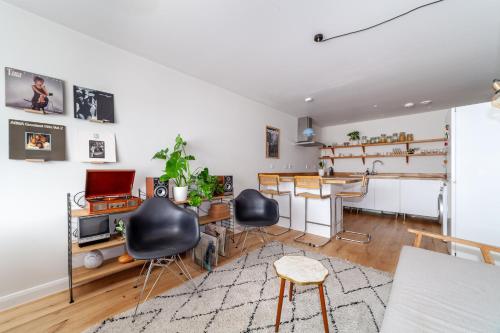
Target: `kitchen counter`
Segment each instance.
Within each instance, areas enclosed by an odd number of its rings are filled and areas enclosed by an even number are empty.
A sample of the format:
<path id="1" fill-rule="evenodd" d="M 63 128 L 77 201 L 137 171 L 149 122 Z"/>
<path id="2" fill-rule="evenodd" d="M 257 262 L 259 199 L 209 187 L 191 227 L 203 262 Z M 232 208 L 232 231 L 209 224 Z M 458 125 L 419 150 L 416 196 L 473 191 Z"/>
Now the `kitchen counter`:
<path id="1" fill-rule="evenodd" d="M 446 180 L 446 174 L 442 173 L 379 173 L 375 175 L 369 175 L 368 178 L 373 179 L 412 179 L 435 180 Z M 364 173 L 350 172 L 335 172 L 333 176 L 327 176 L 321 177 L 325 180 L 324 183 L 327 184 L 344 184 L 357 182 L 358 180 L 351 182 L 347 182 L 347 180 L 352 179 L 357 179 L 362 177 Z M 292 173 L 294 172 L 287 173 L 264 173 L 267 174 L 280 175 L 280 181 L 285 182 L 293 182 L 293 176 L 315 176 L 319 174 L 316 172 L 300 172 Z M 342 180 L 346 180 L 346 182 L 342 182 Z"/>

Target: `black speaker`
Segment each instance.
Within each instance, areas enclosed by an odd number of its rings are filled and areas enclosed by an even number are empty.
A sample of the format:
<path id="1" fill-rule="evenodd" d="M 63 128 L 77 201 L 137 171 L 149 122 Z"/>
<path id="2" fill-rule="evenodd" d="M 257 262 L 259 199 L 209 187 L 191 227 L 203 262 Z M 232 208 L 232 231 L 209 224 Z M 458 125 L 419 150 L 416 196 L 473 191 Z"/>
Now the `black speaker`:
<path id="1" fill-rule="evenodd" d="M 168 198 L 169 196 L 169 187 L 168 182 L 163 182 L 157 177 L 147 177 L 146 180 L 146 194 L 147 198 L 155 197 L 159 197 Z"/>
<path id="2" fill-rule="evenodd" d="M 225 176 L 217 176 L 219 177 L 219 181 L 223 186 L 224 195 L 232 195 L 234 191 L 233 184 L 233 176 L 227 175 Z"/>

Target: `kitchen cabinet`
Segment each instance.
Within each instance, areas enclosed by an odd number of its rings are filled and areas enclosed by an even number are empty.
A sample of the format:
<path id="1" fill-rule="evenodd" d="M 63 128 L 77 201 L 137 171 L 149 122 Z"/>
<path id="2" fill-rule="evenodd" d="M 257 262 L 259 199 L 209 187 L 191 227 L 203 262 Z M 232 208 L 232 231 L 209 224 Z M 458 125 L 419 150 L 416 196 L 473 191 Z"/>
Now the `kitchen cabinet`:
<path id="1" fill-rule="evenodd" d="M 442 183 L 442 180 L 408 179 L 372 178 L 369 182 L 368 194 L 362 199 L 344 199 L 344 206 L 349 207 L 387 212 L 400 213 L 438 218 L 438 212 L 437 201 Z M 359 187 L 346 189 L 346 191 L 359 191 Z"/>
<path id="2" fill-rule="evenodd" d="M 430 217 L 438 217 L 438 205 L 437 201 L 442 183 L 442 181 L 436 180 L 406 179 L 400 181 L 400 213 L 418 215 Z"/>
<path id="3" fill-rule="evenodd" d="M 379 211 L 392 212 L 399 212 L 400 208 L 400 179 L 371 179 L 369 185 L 374 193 L 374 209 Z"/>

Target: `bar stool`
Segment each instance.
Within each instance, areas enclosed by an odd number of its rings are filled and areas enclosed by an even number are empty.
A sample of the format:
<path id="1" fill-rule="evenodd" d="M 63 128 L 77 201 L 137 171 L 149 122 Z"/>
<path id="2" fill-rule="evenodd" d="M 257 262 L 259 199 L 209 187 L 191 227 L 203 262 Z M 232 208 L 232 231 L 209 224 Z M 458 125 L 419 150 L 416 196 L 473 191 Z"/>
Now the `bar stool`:
<path id="1" fill-rule="evenodd" d="M 323 186 L 322 178 L 318 176 L 294 176 L 294 192 L 295 196 L 302 197 L 305 199 L 305 227 L 304 232 L 300 235 L 294 238 L 294 242 L 295 241 L 306 244 L 313 247 L 321 247 L 325 245 L 331 241 L 333 220 L 332 207 L 332 194 L 323 194 L 322 184 Z M 330 223 L 329 225 L 308 220 L 308 199 L 329 200 L 330 204 L 330 213 L 329 211 L 330 219 Z M 313 224 L 318 225 L 325 226 L 329 227 L 330 231 L 330 236 L 327 241 L 317 244 L 301 240 L 307 233 L 308 228 L 308 224 Z M 312 189 L 319 190 L 319 194 L 314 194 L 309 192 L 305 192 L 297 193 L 297 188 Z"/>
<path id="2" fill-rule="evenodd" d="M 371 242 L 371 235 L 369 234 L 346 230 L 344 228 L 343 203 L 343 198 L 363 198 L 367 194 L 368 190 L 368 186 L 369 180 L 367 176 L 363 176 L 361 183 L 361 187 L 359 192 L 339 192 L 335 194 L 335 208 L 337 211 L 337 200 L 340 200 L 340 211 L 341 209 L 340 217 L 341 215 L 340 222 L 340 232 L 336 234 L 336 239 L 349 241 L 353 242 L 365 244 Z M 363 240 L 359 240 L 345 237 L 340 234 L 348 234 L 361 235 L 367 238 Z M 335 215 L 337 216 L 337 212 Z"/>
<path id="3" fill-rule="evenodd" d="M 287 232 L 291 230 L 292 206 L 291 201 L 292 198 L 291 191 L 280 191 L 279 185 L 280 181 L 280 175 L 262 174 L 258 174 L 259 182 L 259 191 L 263 194 L 270 195 L 273 200 L 275 195 L 280 196 L 288 195 L 289 199 L 289 216 L 285 216 L 281 215 L 278 217 L 290 220 L 289 223 L 288 229 L 282 232 L 278 233 L 271 233 L 264 230 L 265 233 L 273 236 L 277 236 L 282 235 Z M 262 186 L 271 186 L 275 187 L 271 189 L 267 188 L 262 190 Z"/>

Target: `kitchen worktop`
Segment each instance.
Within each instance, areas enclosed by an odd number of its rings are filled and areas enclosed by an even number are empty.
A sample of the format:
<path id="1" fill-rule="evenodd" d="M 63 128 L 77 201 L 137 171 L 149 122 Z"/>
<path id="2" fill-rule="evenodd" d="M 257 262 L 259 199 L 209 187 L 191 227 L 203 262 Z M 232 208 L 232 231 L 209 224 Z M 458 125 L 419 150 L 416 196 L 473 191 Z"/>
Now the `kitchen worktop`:
<path id="1" fill-rule="evenodd" d="M 446 174 L 442 173 L 378 173 L 374 175 L 369 175 L 368 178 L 373 179 L 411 179 L 434 180 L 446 180 Z M 316 172 L 272 172 L 267 174 L 279 175 L 282 182 L 288 182 L 293 181 L 293 176 L 316 176 L 319 174 Z M 326 176 L 322 177 L 325 181 L 325 183 L 329 183 L 329 180 L 338 179 L 352 179 L 361 178 L 364 173 L 352 172 L 335 172 L 333 176 Z"/>

